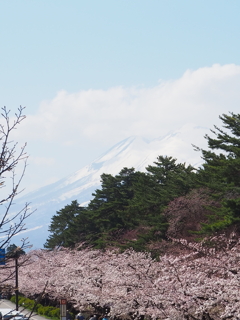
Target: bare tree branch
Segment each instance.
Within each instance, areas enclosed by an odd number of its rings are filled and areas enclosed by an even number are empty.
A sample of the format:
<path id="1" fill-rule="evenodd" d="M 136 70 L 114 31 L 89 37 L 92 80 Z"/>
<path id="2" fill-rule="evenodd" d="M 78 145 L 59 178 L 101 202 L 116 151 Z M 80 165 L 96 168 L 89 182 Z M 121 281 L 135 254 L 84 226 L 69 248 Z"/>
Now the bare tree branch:
<path id="1" fill-rule="evenodd" d="M 5 107 L 2 108 L 0 119 L 0 188 L 1 192 L 0 201 L 0 248 L 7 248 L 11 242 L 14 236 L 27 229 L 26 226 L 26 220 L 32 213 L 29 207 L 29 203 L 27 203 L 20 209 L 15 209 L 14 205 L 15 197 L 21 193 L 20 185 L 24 176 L 27 164 L 28 155 L 25 150 L 26 146 L 25 142 L 22 147 L 17 144 L 19 143 L 12 140 L 12 135 L 19 125 L 26 117 L 23 113 L 25 108 L 20 106 L 14 116 L 10 116 L 10 111 Z M 18 246 L 23 249 L 30 245 L 26 237 L 24 238 Z"/>

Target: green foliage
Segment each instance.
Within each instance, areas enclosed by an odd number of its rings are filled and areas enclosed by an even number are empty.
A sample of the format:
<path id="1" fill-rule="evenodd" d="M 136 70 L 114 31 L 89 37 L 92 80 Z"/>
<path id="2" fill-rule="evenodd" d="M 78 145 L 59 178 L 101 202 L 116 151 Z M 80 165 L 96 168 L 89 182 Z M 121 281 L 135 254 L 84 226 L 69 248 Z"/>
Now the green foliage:
<path id="1" fill-rule="evenodd" d="M 159 156 L 154 164 L 147 167 L 145 172 L 139 172 L 132 168 L 123 168 L 118 175 L 105 174 L 101 175 L 101 188 L 96 190 L 87 208 L 80 207 L 75 200 L 54 215 L 49 229 L 50 235 L 46 242 L 45 247 L 51 249 L 57 246 L 71 247 L 80 242 L 88 246 L 103 249 L 109 246 L 117 246 L 123 249 L 131 247 L 138 251 L 147 250 L 150 243 L 160 241 L 165 238 L 169 223 L 172 219 L 163 213 L 172 201 L 181 197 L 187 197 L 185 203 L 194 203 L 202 210 L 201 217 L 204 221 L 201 230 L 196 232 L 211 233 L 224 229 L 234 224 L 238 226 L 240 218 L 240 115 L 231 113 L 229 115 L 223 114 L 220 118 L 223 122 L 223 129 L 216 127 L 212 132 L 215 137 L 205 136 L 208 142 L 208 151 L 195 147 L 197 150 L 201 151 L 204 162 L 202 167 L 196 170 L 190 165 L 183 163 L 177 163 L 176 158 Z M 208 191 L 212 201 L 208 200 L 210 204 L 204 209 L 204 201 L 191 199 L 194 194 L 191 190 L 202 188 Z M 191 221 L 195 219 L 192 212 L 187 225 L 192 225 Z M 183 215 L 192 211 L 180 207 Z M 175 210 L 175 222 L 180 221 L 176 216 L 180 214 Z"/>
<path id="2" fill-rule="evenodd" d="M 40 315 L 45 315 L 46 313 L 45 309 L 46 311 L 46 307 L 42 306 L 39 306 L 37 309 L 37 313 Z"/>
<path id="3" fill-rule="evenodd" d="M 75 233 L 72 233 L 71 225 L 72 227 L 75 222 L 75 217 L 85 210 L 85 208 L 80 207 L 77 201 L 73 201 L 70 205 L 65 206 L 64 208 L 59 211 L 52 217 L 52 221 L 49 230 L 51 234 L 47 240 L 45 244 L 45 248 L 52 248 L 62 246 L 69 247 L 74 246 L 75 242 Z"/>
<path id="4" fill-rule="evenodd" d="M 77 201 L 59 211 L 53 218 L 49 230 L 51 234 L 45 245 L 46 248 L 53 248 L 57 245 L 70 246 L 79 242 L 83 242 L 96 248 L 103 249 L 108 246 L 119 246 L 123 248 L 133 247 L 137 250 L 145 250 L 147 245 L 151 241 L 161 240 L 164 236 L 167 226 L 166 220 L 162 214 L 164 207 L 175 197 L 185 194 L 193 187 L 195 176 L 194 169 L 190 166 L 185 167 L 185 164 L 177 164 L 175 159 L 168 157 L 159 157 L 153 166 L 149 166 L 146 173 L 140 172 L 136 172 L 134 168 L 123 168 L 118 175 L 114 176 L 107 174 L 101 175 L 101 189 L 97 189 L 93 195 L 94 197 L 90 202 L 87 208 L 79 208 Z M 119 237 L 124 239 L 124 234 L 129 231 L 138 229 L 137 228 L 145 229 L 144 233 L 140 233 L 134 241 L 126 239 L 120 244 Z"/>
<path id="5" fill-rule="evenodd" d="M 60 318 L 60 309 L 52 306 L 44 306 L 40 304 L 37 304 L 34 311 L 38 314 L 41 315 L 42 315 L 50 319 L 56 320 Z M 18 302 L 19 300 L 19 305 L 23 306 L 23 307 L 28 309 L 31 310 L 34 308 L 36 302 L 34 301 L 36 300 L 32 300 L 23 296 L 20 296 Z M 14 303 L 16 302 L 16 297 L 15 295 L 11 297 L 10 301 Z"/>
<path id="6" fill-rule="evenodd" d="M 118 175 L 114 177 L 111 175 L 104 174 L 101 176 L 102 180 L 102 188 L 95 191 L 94 198 L 90 203 L 88 207 L 88 213 L 91 218 L 92 224 L 91 236 L 94 235 L 91 242 L 99 248 L 105 246 L 111 242 L 113 234 L 119 229 L 128 230 L 137 226 L 138 224 L 135 213 L 131 206 L 131 202 L 134 196 L 134 183 L 137 175 L 134 169 L 124 168 Z"/>
<path id="7" fill-rule="evenodd" d="M 199 183 L 214 191 L 213 197 L 222 205 L 219 207 L 212 207 L 212 215 L 210 215 L 208 223 L 203 225 L 203 231 L 212 232 L 223 229 L 233 224 L 238 225 L 240 216 L 240 135 L 240 114 L 236 114 L 230 113 L 230 115 L 223 114 L 220 118 L 222 120 L 224 129 L 214 126 L 215 129 L 211 131 L 215 137 L 213 138 L 208 135 L 205 136 L 208 142 L 209 149 L 205 150 L 198 148 L 196 149 L 202 151 L 202 156 L 205 162 L 199 172 Z"/>
<path id="8" fill-rule="evenodd" d="M 178 164 L 176 159 L 171 157 L 167 157 L 159 156 L 156 162 L 154 162 L 155 166 L 149 166 L 146 168 L 152 179 L 155 185 L 154 192 L 161 195 L 161 199 L 159 201 L 162 205 L 166 205 L 173 199 L 181 195 L 185 195 L 194 187 L 195 183 L 195 170 L 192 166 L 180 163 Z"/>
<path id="9" fill-rule="evenodd" d="M 58 308 L 56 308 L 52 306 L 40 306 L 37 308 L 37 312 L 38 314 L 51 319 L 59 319 L 60 317 L 60 309 Z"/>
<path id="10" fill-rule="evenodd" d="M 8 246 L 6 251 L 6 255 L 9 257 L 19 257 L 20 255 L 24 255 L 25 253 L 25 251 L 19 247 L 18 247 L 14 244 L 12 244 Z"/>
<path id="11" fill-rule="evenodd" d="M 33 309 L 34 305 L 35 305 L 35 301 L 34 301 L 30 299 L 26 298 L 25 300 L 24 298 L 24 302 L 19 302 L 22 304 L 24 303 L 24 306 L 28 309 Z"/>

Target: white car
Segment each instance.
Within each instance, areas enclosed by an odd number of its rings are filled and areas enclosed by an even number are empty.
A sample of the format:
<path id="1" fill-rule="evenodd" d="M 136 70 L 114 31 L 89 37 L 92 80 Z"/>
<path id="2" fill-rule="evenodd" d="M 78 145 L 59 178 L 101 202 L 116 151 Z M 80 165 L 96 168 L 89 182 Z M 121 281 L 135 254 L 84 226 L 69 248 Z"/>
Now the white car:
<path id="1" fill-rule="evenodd" d="M 0 309 L 0 313 L 2 314 L 2 320 L 11 320 L 9 319 L 16 320 L 25 320 L 29 319 L 23 314 L 19 312 L 21 311 L 18 311 L 10 309 Z"/>

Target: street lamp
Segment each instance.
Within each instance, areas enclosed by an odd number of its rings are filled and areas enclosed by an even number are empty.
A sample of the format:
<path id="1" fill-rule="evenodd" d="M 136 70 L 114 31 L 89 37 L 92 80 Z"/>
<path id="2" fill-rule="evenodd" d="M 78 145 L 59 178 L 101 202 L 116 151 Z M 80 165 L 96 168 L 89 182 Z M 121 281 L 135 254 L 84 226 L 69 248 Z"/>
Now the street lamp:
<path id="1" fill-rule="evenodd" d="M 25 254 L 24 250 L 23 252 L 23 247 L 18 246 L 18 247 L 14 244 L 10 246 L 9 245 L 8 251 L 9 251 L 7 255 L 9 259 L 10 258 L 11 258 L 15 260 L 15 288 L 16 306 L 16 311 L 18 311 L 19 292 L 18 287 L 18 267 L 19 269 L 18 258 L 23 254 Z M 31 245 L 25 245 L 24 248 L 31 248 Z"/>
<path id="2" fill-rule="evenodd" d="M 18 298 L 19 294 L 18 285 L 18 257 L 16 254 L 15 263 L 15 289 L 16 305 L 16 311 L 18 311 Z"/>
<path id="3" fill-rule="evenodd" d="M 15 289 L 16 305 L 16 311 L 18 311 L 19 290 L 18 289 L 18 259 L 20 255 L 20 251 L 22 250 L 21 247 L 18 246 L 15 250 L 14 258 L 15 260 Z"/>

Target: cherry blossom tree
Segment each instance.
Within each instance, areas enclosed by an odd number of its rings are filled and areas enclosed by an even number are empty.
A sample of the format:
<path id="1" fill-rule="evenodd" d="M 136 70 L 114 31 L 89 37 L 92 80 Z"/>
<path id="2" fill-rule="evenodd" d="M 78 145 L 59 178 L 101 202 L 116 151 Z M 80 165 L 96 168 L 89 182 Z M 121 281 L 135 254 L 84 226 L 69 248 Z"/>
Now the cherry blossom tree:
<path id="1" fill-rule="evenodd" d="M 189 243 L 184 240 L 172 240 L 178 241 L 180 245 L 188 247 L 189 253 L 179 256 L 168 254 L 162 256 L 159 261 L 155 260 L 147 253 L 128 250 L 122 253 L 112 250 L 104 251 L 87 249 L 79 250 L 62 249 L 54 251 L 39 250 L 28 253 L 29 264 L 20 270 L 19 277 L 20 281 L 19 288 L 22 293 L 30 297 L 41 293 L 46 285 L 46 292 L 51 299 L 65 298 L 79 310 L 85 310 L 90 307 L 94 309 L 109 307 L 111 316 L 137 318 L 142 316 L 146 318 L 171 320 L 190 319 L 200 320 L 225 319 L 240 319 L 239 277 L 240 271 L 240 242 L 234 234 L 229 238 L 218 236 L 199 243 Z"/>
<path id="2" fill-rule="evenodd" d="M 164 212 L 164 215 L 167 219 L 169 226 L 166 234 L 170 237 L 185 238 L 183 239 L 193 240 L 196 236 L 196 231 L 201 231 L 203 224 L 208 222 L 209 218 L 213 213 L 209 208 L 219 208 L 220 206 L 219 202 L 211 198 L 211 190 L 204 188 L 199 188 L 191 191 L 188 195 L 176 198 L 170 202 Z"/>

